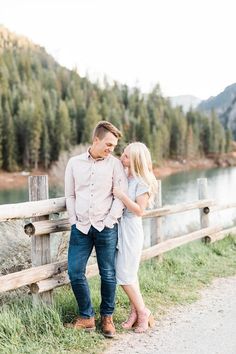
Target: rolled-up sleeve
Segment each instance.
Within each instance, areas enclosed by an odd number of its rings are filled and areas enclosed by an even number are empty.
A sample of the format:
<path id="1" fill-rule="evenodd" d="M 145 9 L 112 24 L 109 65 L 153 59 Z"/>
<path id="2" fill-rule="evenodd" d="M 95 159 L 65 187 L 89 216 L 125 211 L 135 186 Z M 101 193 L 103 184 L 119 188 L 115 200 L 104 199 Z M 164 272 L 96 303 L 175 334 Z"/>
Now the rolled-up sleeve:
<path id="1" fill-rule="evenodd" d="M 113 187 L 119 187 L 123 192 L 127 194 L 128 192 L 128 184 L 127 177 L 124 170 L 122 163 L 118 160 L 116 160 L 115 163 L 113 173 Z M 122 215 L 123 211 L 125 207 L 123 203 L 119 199 L 114 197 L 113 203 L 109 213 L 105 219 L 104 221 L 104 225 L 110 227 L 112 227 L 116 222 L 117 224 L 118 220 Z"/>
<path id="2" fill-rule="evenodd" d="M 75 184 L 72 167 L 72 159 L 70 159 L 67 165 L 65 172 L 65 192 L 66 202 L 66 206 L 68 213 L 69 217 L 69 221 L 71 225 L 75 224 L 77 220 L 76 216 L 75 207 L 76 196 L 75 195 Z"/>

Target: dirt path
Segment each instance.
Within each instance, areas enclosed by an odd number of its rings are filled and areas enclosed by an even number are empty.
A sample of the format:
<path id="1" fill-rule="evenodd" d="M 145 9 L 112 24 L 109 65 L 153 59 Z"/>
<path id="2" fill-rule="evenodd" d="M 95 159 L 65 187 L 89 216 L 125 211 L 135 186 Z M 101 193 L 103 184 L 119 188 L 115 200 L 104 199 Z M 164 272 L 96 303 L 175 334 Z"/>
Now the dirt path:
<path id="1" fill-rule="evenodd" d="M 134 354 L 152 354 L 156 353 L 161 354 L 236 354 L 236 277 L 233 277 L 216 279 L 207 289 L 202 290 L 200 300 L 190 305 L 180 306 L 172 308 L 164 317 L 157 322 L 154 330 L 142 335 L 136 334 L 132 332 L 119 336 L 104 354 L 116 354 L 121 353 Z"/>

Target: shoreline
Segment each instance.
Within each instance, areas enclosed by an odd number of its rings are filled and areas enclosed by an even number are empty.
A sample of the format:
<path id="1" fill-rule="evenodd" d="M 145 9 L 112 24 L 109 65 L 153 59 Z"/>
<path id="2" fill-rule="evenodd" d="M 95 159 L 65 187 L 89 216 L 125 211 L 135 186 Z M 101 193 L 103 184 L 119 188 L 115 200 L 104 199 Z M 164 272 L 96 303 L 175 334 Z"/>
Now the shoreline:
<path id="1" fill-rule="evenodd" d="M 49 174 L 49 171 L 44 171 L 39 169 L 29 172 L 25 171 L 15 172 L 5 172 L 7 171 L 0 170 L 0 191 L 16 189 L 25 188 L 29 187 L 28 186 L 28 177 L 34 175 L 42 175 Z"/>
<path id="2" fill-rule="evenodd" d="M 178 160 L 168 160 L 164 161 L 159 167 L 154 167 L 154 173 L 156 177 L 161 179 L 167 176 L 181 172 L 186 171 L 197 169 L 204 169 L 228 167 L 232 166 L 236 166 L 236 152 L 231 152 L 231 153 L 218 156 L 219 157 L 185 160 L 186 159 Z M 33 175 L 43 175 L 47 174 L 49 177 L 49 184 L 57 182 L 55 180 L 55 176 L 50 175 L 50 170 L 37 169 L 30 172 L 23 171 L 19 172 L 12 172 L 0 171 L 0 191 L 6 190 L 23 188 L 27 188 L 28 184 L 28 176 Z"/>
<path id="3" fill-rule="evenodd" d="M 160 179 L 167 176 L 181 172 L 200 169 L 223 168 L 232 167 L 236 166 L 236 151 L 232 152 L 213 156 L 209 157 L 194 159 L 169 160 L 163 161 L 162 166 L 154 168 L 154 173 L 157 178 L 159 177 Z"/>
<path id="4" fill-rule="evenodd" d="M 154 167 L 154 173 L 156 177 L 161 179 L 170 175 L 176 174 L 181 172 L 194 170 L 201 169 L 209 169 L 219 167 L 229 167 L 229 165 L 225 166 L 221 165 L 217 165 L 213 159 L 209 159 L 205 158 L 204 159 L 184 160 L 168 160 L 164 161 L 162 165 L 159 167 Z"/>

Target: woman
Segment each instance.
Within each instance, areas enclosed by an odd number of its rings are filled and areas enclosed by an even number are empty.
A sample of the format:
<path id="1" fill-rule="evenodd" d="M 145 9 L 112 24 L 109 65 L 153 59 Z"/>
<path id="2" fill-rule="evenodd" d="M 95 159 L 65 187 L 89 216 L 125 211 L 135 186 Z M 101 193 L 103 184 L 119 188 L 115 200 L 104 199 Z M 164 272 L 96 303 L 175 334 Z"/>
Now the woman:
<path id="1" fill-rule="evenodd" d="M 145 332 L 148 328 L 154 326 L 154 319 L 149 309 L 147 309 L 140 291 L 138 279 L 138 271 L 143 245 L 144 235 L 142 225 L 142 216 L 146 207 L 154 200 L 154 196 L 157 190 L 157 182 L 152 170 L 152 163 L 150 153 L 145 144 L 138 142 L 134 142 L 126 147 L 121 157 L 121 161 L 127 172 L 129 186 L 127 195 L 117 187 L 113 190 L 115 196 L 123 202 L 126 208 L 120 222 L 119 227 L 118 249 L 116 263 L 116 271 L 117 283 L 121 285 L 129 298 L 131 307 L 131 312 L 129 317 L 126 321 L 122 323 L 122 327 L 126 329 L 130 329 L 135 327 L 135 332 L 140 333 Z"/>

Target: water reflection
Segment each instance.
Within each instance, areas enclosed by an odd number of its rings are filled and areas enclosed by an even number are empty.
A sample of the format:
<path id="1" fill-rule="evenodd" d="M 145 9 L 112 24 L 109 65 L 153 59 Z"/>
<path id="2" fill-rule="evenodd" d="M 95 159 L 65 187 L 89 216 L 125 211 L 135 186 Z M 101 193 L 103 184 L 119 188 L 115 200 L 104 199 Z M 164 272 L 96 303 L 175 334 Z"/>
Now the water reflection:
<path id="1" fill-rule="evenodd" d="M 0 193 L 0 204 L 10 204 L 19 202 L 23 202 L 28 200 L 28 191 L 27 187 L 21 189 L 7 190 L 1 190 Z"/>

